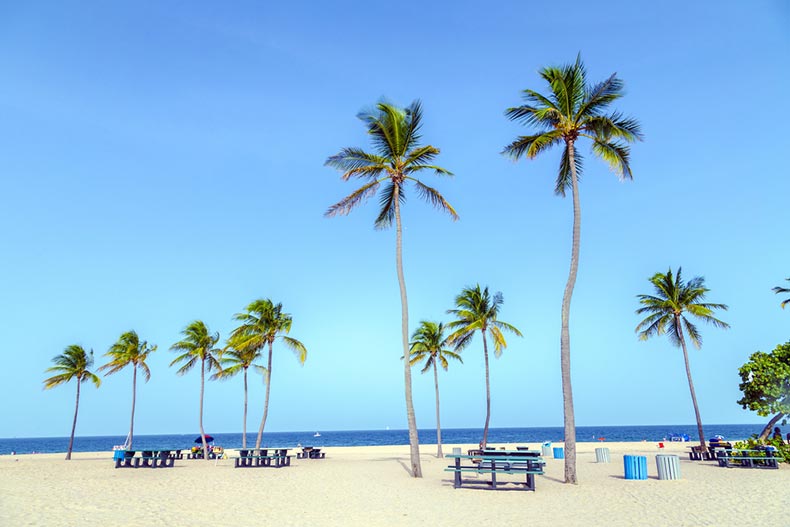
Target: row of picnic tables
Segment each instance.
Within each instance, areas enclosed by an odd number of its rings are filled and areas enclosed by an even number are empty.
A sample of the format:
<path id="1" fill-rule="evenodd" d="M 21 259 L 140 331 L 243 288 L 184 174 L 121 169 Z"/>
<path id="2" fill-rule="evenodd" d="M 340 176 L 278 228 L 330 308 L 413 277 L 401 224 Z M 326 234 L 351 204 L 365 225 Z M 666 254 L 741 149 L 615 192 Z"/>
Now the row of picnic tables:
<path id="1" fill-rule="evenodd" d="M 760 449 L 742 449 L 734 448 L 728 443 L 724 445 L 709 445 L 706 452 L 701 446 L 692 446 L 689 455 L 691 460 L 708 460 L 717 461 L 719 466 L 729 468 L 733 467 L 754 468 L 768 468 L 779 469 L 779 460 L 775 454 L 775 450 L 771 447 Z"/>

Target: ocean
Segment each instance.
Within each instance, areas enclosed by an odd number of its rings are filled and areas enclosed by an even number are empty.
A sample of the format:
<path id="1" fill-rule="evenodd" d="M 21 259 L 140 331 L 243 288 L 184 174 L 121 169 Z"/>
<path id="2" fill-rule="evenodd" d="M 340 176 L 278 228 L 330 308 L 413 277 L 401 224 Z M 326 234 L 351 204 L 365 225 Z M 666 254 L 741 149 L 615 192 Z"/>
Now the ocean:
<path id="1" fill-rule="evenodd" d="M 294 447 L 298 445 L 319 447 L 352 446 L 408 445 L 408 430 L 367 430 L 362 431 L 268 432 L 263 433 L 263 445 L 269 447 Z M 664 441 L 675 435 L 688 435 L 692 442 L 697 436 L 696 425 L 653 425 L 649 426 L 577 426 L 577 441 Z M 546 441 L 560 442 L 564 436 L 562 427 L 535 427 L 531 428 L 493 428 L 489 430 L 489 444 L 506 443 L 530 444 L 534 447 Z M 68 445 L 68 437 L 52 438 L 0 438 L 0 455 L 33 453 L 51 453 L 66 452 Z M 200 434 L 135 435 L 133 447 L 137 450 L 152 449 L 187 449 L 194 445 Z M 741 440 L 760 433 L 764 425 L 758 424 L 740 425 L 704 425 L 707 439 L 719 434 L 729 440 Z M 126 440 L 124 436 L 76 436 L 74 442 L 74 452 L 111 451 L 114 445 L 121 445 Z M 443 443 L 477 444 L 482 438 L 482 428 L 466 428 L 462 429 L 442 429 Z M 214 444 L 229 448 L 241 448 L 242 433 L 215 433 L 208 431 L 214 438 Z M 436 444 L 436 429 L 419 430 L 420 443 Z M 254 446 L 257 433 L 248 433 L 247 446 Z"/>

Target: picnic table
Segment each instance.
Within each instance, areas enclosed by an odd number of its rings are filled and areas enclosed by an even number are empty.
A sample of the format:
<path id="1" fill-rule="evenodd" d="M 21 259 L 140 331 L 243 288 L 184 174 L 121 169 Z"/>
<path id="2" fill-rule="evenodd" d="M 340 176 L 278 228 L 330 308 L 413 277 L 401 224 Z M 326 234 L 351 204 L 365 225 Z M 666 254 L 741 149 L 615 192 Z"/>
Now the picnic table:
<path id="1" fill-rule="evenodd" d="M 717 459 L 719 466 L 729 468 L 733 467 L 754 468 L 767 468 L 778 469 L 778 459 L 775 455 L 775 451 L 771 449 L 733 449 L 729 450 L 721 450 L 717 451 Z"/>
<path id="2" fill-rule="evenodd" d="M 444 471 L 454 472 L 454 488 L 459 488 L 465 484 L 483 484 L 490 485 L 492 489 L 497 489 L 497 474 L 525 475 L 525 490 L 535 491 L 535 474 L 542 475 L 545 462 L 538 452 L 521 450 L 517 451 L 505 451 L 501 450 L 491 451 L 485 450 L 466 455 L 454 453 L 446 456 L 455 460 L 453 465 L 449 465 Z M 463 473 L 482 474 L 490 474 L 491 480 L 466 480 L 462 478 Z M 462 461 L 467 461 L 471 464 L 462 464 Z M 513 482 L 519 484 L 523 483 Z"/>
<path id="3" fill-rule="evenodd" d="M 297 452 L 297 459 L 321 459 L 325 458 L 325 453 L 321 452 L 321 448 L 307 447 L 303 447 L 301 452 Z"/>
<path id="4" fill-rule="evenodd" d="M 293 456 L 288 454 L 289 448 L 262 448 L 260 449 L 241 449 L 238 456 L 231 456 L 234 460 L 234 468 L 255 467 L 272 467 L 277 468 L 289 466 Z"/>
<path id="5" fill-rule="evenodd" d="M 116 450 L 114 454 L 115 468 L 169 468 L 174 466 L 175 457 L 171 448 L 166 450 L 146 450 L 140 451 L 140 456 L 135 455 L 137 451 L 129 450 Z M 180 450 L 176 452 L 180 453 Z"/>

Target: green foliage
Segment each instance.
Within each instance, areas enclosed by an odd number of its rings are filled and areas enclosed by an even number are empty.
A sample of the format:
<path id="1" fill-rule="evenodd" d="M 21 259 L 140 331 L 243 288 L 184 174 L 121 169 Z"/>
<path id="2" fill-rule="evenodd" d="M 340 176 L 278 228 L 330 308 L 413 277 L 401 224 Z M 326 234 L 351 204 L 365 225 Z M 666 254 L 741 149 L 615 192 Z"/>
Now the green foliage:
<path id="1" fill-rule="evenodd" d="M 655 290 L 654 295 L 637 295 L 642 307 L 635 312 L 640 315 L 649 315 L 636 327 L 640 340 L 646 340 L 652 336 L 659 336 L 666 333 L 673 344 L 680 347 L 684 328 L 695 347 L 699 349 L 702 343 L 701 335 L 695 325 L 688 320 L 684 313 L 690 314 L 697 318 L 720 328 L 727 329 L 729 325 L 713 316 L 715 309 L 728 310 L 728 305 L 703 302 L 709 289 L 704 286 L 704 277 L 695 277 L 685 283 L 682 278 L 682 268 L 678 267 L 677 275 L 673 275 L 671 268 L 665 273 L 656 273 L 649 279 Z"/>
<path id="2" fill-rule="evenodd" d="M 575 63 L 559 67 L 548 67 L 541 70 L 540 75 L 549 84 L 550 92 L 547 96 L 528 89 L 522 93 L 525 104 L 505 110 L 509 119 L 520 122 L 535 129 L 534 135 L 520 136 L 505 148 L 503 153 L 516 160 L 524 156 L 532 159 L 555 145 L 564 145 L 559 171 L 555 185 L 555 193 L 564 196 L 567 189 L 571 187 L 571 153 L 577 177 L 582 174 L 583 160 L 575 145 L 578 138 L 583 137 L 592 140 L 592 152 L 606 162 L 620 179 L 632 179 L 630 164 L 630 150 L 627 144 L 642 139 L 640 124 L 635 120 L 624 116 L 618 112 L 604 113 L 612 103 L 623 96 L 623 82 L 613 74 L 604 81 L 594 85 L 587 84 L 585 68 L 579 55 Z"/>
<path id="3" fill-rule="evenodd" d="M 137 333 L 133 330 L 121 334 L 117 342 L 113 344 L 105 355 L 110 357 L 110 362 L 100 367 L 99 370 L 107 370 L 106 375 L 110 375 L 115 373 L 130 365 L 141 370 L 146 382 L 150 379 L 151 374 L 146 361 L 149 355 L 157 349 L 157 345 L 149 346 L 147 341 L 141 341 Z"/>
<path id="4" fill-rule="evenodd" d="M 460 355 L 444 347 L 449 345 L 449 338 L 444 335 L 444 324 L 423 320 L 418 328 L 412 335 L 412 341 L 410 345 L 410 365 L 414 365 L 424 360 L 425 364 L 421 372 L 424 373 L 434 366 L 435 363 L 442 367 L 445 371 L 448 369 L 448 358 L 464 363 Z"/>
<path id="5" fill-rule="evenodd" d="M 456 319 L 448 324 L 448 328 L 455 331 L 447 338 L 455 347 L 456 351 L 463 349 L 470 343 L 475 332 L 479 330 L 484 334 L 487 330 L 494 344 L 495 356 L 499 357 L 507 344 L 502 331 L 508 331 L 518 336 L 522 336 L 521 332 L 513 325 L 497 320 L 499 311 L 503 303 L 503 297 L 501 292 L 490 295 L 488 287 L 481 289 L 480 284 L 473 287 L 465 287 L 455 300 L 456 309 L 447 310 L 448 314 L 454 315 Z"/>
<path id="6" fill-rule="evenodd" d="M 776 450 L 774 455 L 782 461 L 782 462 L 790 464 L 790 444 L 786 444 L 782 439 L 776 438 L 777 439 L 771 438 L 763 440 L 759 439 L 755 434 L 745 441 L 739 441 L 734 444 L 734 449 L 743 450 L 761 450 L 768 446 L 773 446 Z M 753 457 L 759 457 L 758 453 L 752 453 Z"/>
<path id="7" fill-rule="evenodd" d="M 742 407 L 756 412 L 761 416 L 767 416 L 780 413 L 785 414 L 790 414 L 790 342 L 778 345 L 770 354 L 758 351 L 752 354 L 749 359 L 739 370 L 741 381 L 739 387 L 744 395 L 738 402 Z"/>
<path id="8" fill-rule="evenodd" d="M 305 347 L 300 341 L 287 336 L 290 331 L 292 323 L 291 315 L 283 312 L 281 303 L 275 304 L 269 299 L 258 299 L 248 305 L 245 313 L 236 314 L 234 318 L 242 324 L 231 333 L 230 342 L 234 344 L 237 350 L 242 350 L 254 356 L 253 350 L 259 351 L 267 344 L 271 347 L 275 339 L 280 339 L 287 347 L 293 351 L 301 364 L 305 363 L 307 352 Z"/>
<path id="9" fill-rule="evenodd" d="M 176 373 L 183 376 L 198 363 L 205 361 L 207 371 L 214 369 L 221 369 L 218 358 L 222 351 L 214 347 L 219 340 L 219 333 L 211 334 L 203 321 L 197 320 L 188 325 L 182 332 L 185 338 L 171 346 L 171 351 L 182 352 L 171 362 L 170 367 L 182 362 L 183 364 Z"/>
<path id="10" fill-rule="evenodd" d="M 437 175 L 453 176 L 447 169 L 431 164 L 441 151 L 430 145 L 419 145 L 422 113 L 420 101 L 416 101 L 405 109 L 383 102 L 378 103 L 374 110 L 359 113 L 358 118 L 365 123 L 376 153 L 368 153 L 359 148 L 344 148 L 337 154 L 328 158 L 324 165 L 341 170 L 344 182 L 352 178 L 358 178 L 366 182 L 362 187 L 329 208 L 325 214 L 328 217 L 348 214 L 357 206 L 375 194 L 381 185 L 385 184 L 379 196 L 380 209 L 374 226 L 379 230 L 391 226 L 395 216 L 395 197 L 397 193 L 399 206 L 405 201 L 404 185 L 408 180 L 412 182 L 419 196 L 438 209 L 448 213 L 455 220 L 459 219 L 454 209 L 437 190 L 424 184 L 414 176 L 423 171 L 432 171 Z"/>
<path id="11" fill-rule="evenodd" d="M 72 379 L 76 379 L 78 383 L 91 382 L 98 388 L 101 383 L 101 379 L 89 370 L 94 364 L 93 351 L 87 352 L 79 345 L 70 345 L 65 349 L 63 354 L 57 356 L 52 359 L 55 366 L 49 368 L 45 371 L 57 374 L 44 380 L 44 389 L 50 389 L 68 382 Z"/>

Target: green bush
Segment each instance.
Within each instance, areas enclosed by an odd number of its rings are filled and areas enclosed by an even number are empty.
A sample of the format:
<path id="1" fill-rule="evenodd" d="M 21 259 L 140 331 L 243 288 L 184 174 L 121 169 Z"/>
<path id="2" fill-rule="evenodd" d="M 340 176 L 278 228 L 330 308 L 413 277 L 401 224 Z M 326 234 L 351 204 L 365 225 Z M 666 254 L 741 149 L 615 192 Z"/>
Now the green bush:
<path id="1" fill-rule="evenodd" d="M 775 457 L 779 458 L 782 462 L 790 464 L 790 444 L 786 444 L 781 438 L 774 439 L 770 438 L 765 440 L 758 439 L 757 435 L 753 435 L 752 437 L 744 441 L 739 441 L 734 444 L 734 448 L 740 450 L 746 449 L 751 450 L 760 450 L 767 446 L 772 446 L 776 448 Z"/>

